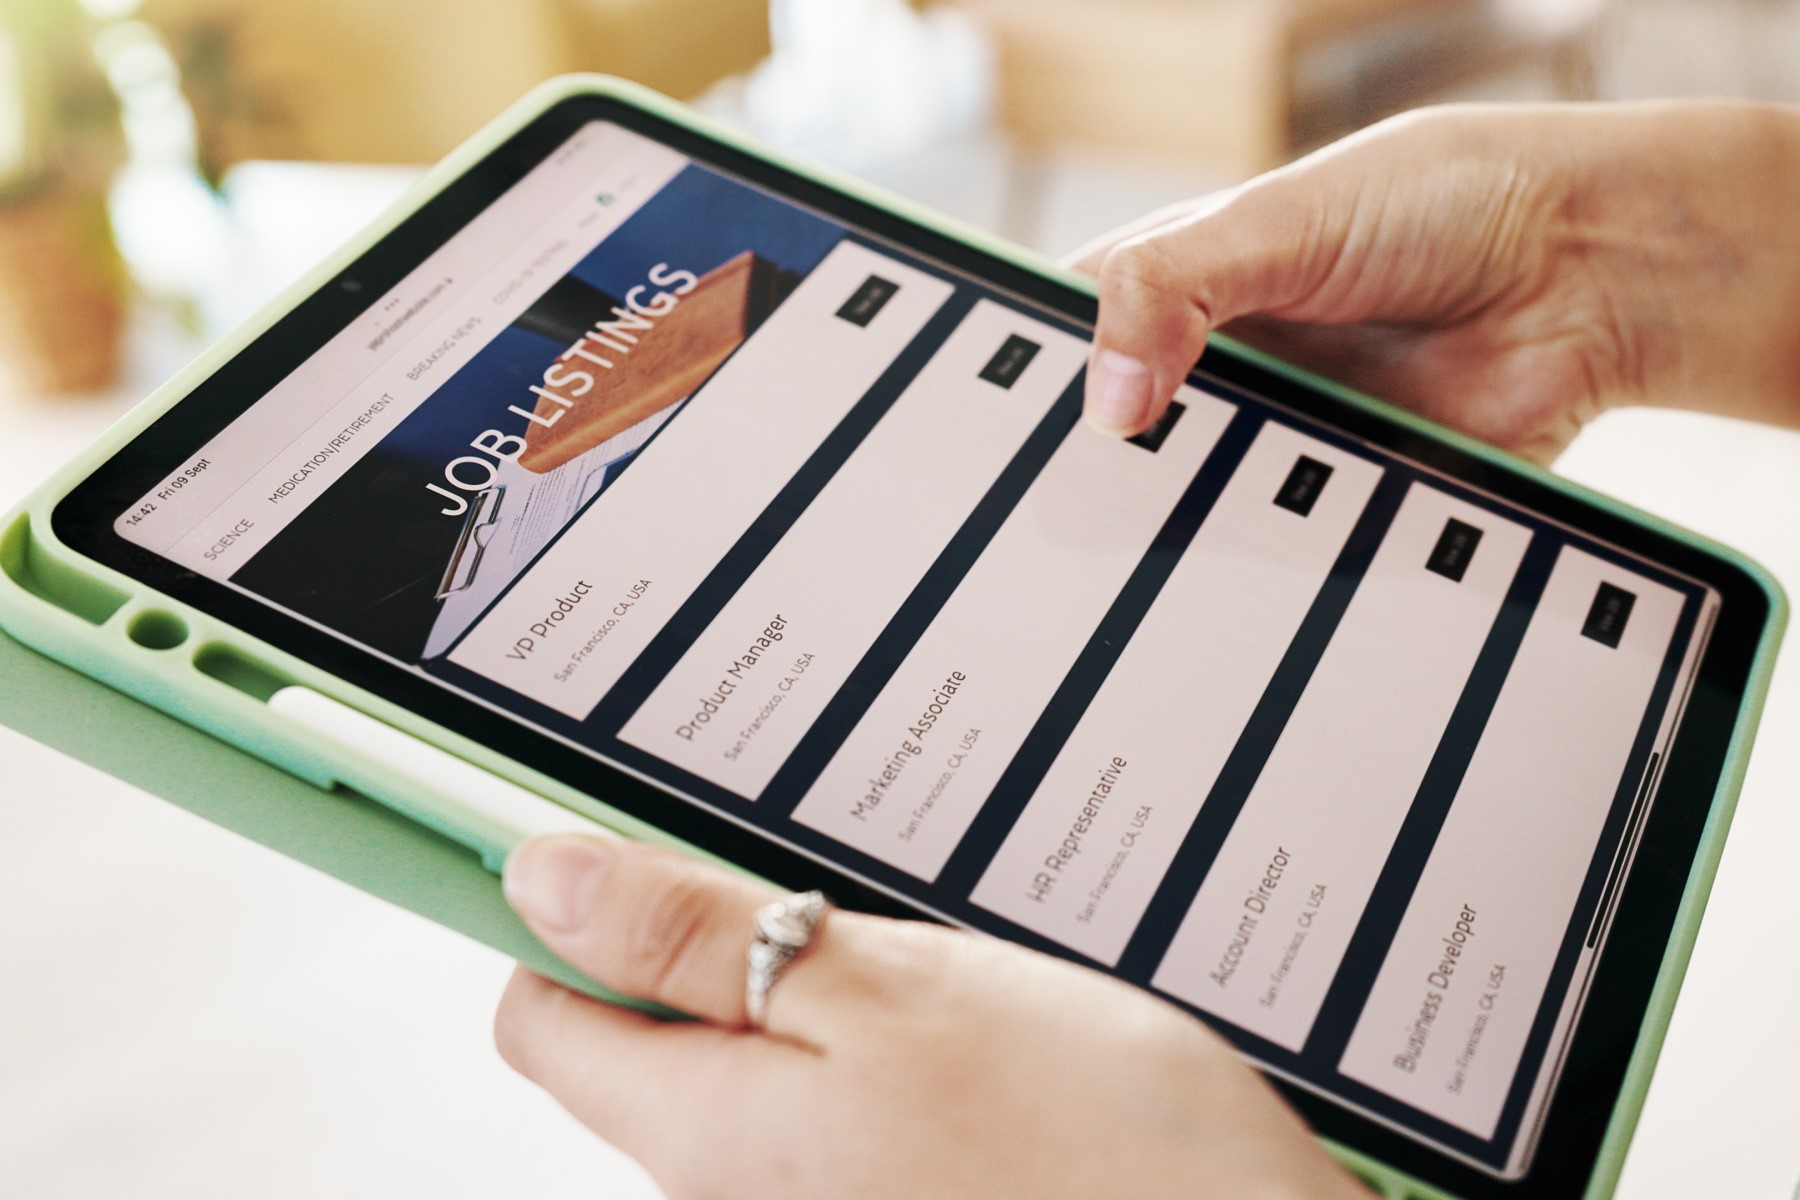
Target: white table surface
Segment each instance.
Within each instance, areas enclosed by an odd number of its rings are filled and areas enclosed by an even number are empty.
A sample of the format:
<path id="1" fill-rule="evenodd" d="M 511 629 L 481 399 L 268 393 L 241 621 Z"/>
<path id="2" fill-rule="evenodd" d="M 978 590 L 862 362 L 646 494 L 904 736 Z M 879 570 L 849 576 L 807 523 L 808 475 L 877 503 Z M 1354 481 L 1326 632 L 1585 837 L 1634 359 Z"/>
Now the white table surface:
<path id="1" fill-rule="evenodd" d="M 219 829 L 0 728 L 0 991 L 0 1195 L 49 1200 L 427 1195 L 638 1198 L 658 1195 L 643 1174 L 507 1070 L 490 1047 L 489 1018 L 508 967 L 495 953 Z M 1778 671 L 1722 870 L 1619 1195 L 1630 1200 L 1791 1200 L 1800 1175 L 1800 935 L 1791 928 L 1793 857 L 1800 844 L 1800 661 L 1791 656 Z M 1609 415 L 1580 439 L 1561 465 L 1569 475 L 1748 551 L 1800 593 L 1800 436 L 1669 412 Z M 53 404 L 0 404 L 0 508 L 77 450 L 191 348 L 152 323 L 130 380 L 116 396 Z M 326 248 L 299 243 L 276 275 Z"/>
<path id="2" fill-rule="evenodd" d="M 661 1194 L 633 1162 L 597 1139 L 503 1063 L 491 1045 L 492 1011 L 511 966 L 500 954 L 223 830 L 0 727 L 0 1194 L 6 1200 L 300 1200 L 385 1197 L 653 1200 Z M 224 330 L 380 210 L 417 172 L 343 167 L 260 166 L 234 172 L 230 219 L 181 180 L 154 176 L 136 183 L 123 231 L 143 271 L 190 287 L 205 327 Z M 113 394 L 51 402 L 0 398 L 0 509 L 4 509 L 201 348 L 168 317 L 149 311 L 135 322 L 128 375 Z"/>

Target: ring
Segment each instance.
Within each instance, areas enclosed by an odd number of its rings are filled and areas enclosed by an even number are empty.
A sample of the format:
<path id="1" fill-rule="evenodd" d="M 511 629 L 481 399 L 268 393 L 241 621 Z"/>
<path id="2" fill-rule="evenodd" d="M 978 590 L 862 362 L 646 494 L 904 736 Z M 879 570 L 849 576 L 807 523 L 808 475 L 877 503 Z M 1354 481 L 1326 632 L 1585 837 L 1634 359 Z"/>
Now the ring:
<path id="1" fill-rule="evenodd" d="M 769 992 L 791 963 L 805 951 L 813 939 L 829 905 L 822 892 L 813 890 L 794 894 L 758 909 L 755 914 L 752 938 L 748 948 L 745 1005 L 748 1025 L 759 1030 L 765 1027 Z"/>

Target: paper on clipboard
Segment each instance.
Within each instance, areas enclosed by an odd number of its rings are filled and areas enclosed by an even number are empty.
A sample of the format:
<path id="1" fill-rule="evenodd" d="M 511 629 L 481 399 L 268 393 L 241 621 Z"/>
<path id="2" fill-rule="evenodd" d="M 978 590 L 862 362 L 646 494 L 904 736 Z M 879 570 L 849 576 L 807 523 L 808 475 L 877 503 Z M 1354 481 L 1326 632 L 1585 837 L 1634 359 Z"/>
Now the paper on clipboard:
<path id="1" fill-rule="evenodd" d="M 533 472 L 514 459 L 499 464 L 497 481 L 470 506 L 462 532 L 439 585 L 440 609 L 424 648 L 424 658 L 440 656 L 470 626 L 574 516 L 606 486 L 679 408 L 678 402 L 665 407 L 548 472 Z"/>
<path id="2" fill-rule="evenodd" d="M 441 606 L 422 653 L 427 658 L 443 655 L 586 504 L 596 497 L 704 381 L 761 323 L 793 282 L 767 260 L 746 250 L 699 277 L 678 305 L 656 319 L 656 338 L 639 339 L 630 332 L 628 310 L 611 305 L 614 322 L 590 327 L 575 343 L 593 354 L 614 354 L 614 364 L 587 393 L 540 397 L 537 414 L 524 431 L 525 449 L 515 458 L 500 462 L 494 484 L 472 502 L 436 592 Z M 537 319 L 546 326 L 566 318 L 565 303 L 544 303 Z M 611 342 L 622 337 L 630 341 L 630 354 L 618 355 Z"/>

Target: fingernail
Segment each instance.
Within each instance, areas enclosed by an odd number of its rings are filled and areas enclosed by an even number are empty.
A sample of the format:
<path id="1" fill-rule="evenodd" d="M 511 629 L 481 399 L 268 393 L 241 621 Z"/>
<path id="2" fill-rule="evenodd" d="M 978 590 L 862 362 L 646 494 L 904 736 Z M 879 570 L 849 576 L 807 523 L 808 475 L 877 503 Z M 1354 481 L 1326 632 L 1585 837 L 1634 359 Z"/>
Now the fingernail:
<path id="1" fill-rule="evenodd" d="M 1110 349 L 1101 349 L 1095 357 L 1093 371 L 1095 378 L 1088 390 L 1087 418 L 1109 432 L 1130 434 L 1137 432 L 1146 420 L 1151 403 L 1152 378 L 1149 368 L 1137 359 Z"/>
<path id="2" fill-rule="evenodd" d="M 590 914 L 602 875 L 612 859 L 611 848 L 597 839 L 575 836 L 541 838 L 525 843 L 510 854 L 503 869 L 503 892 L 514 909 L 529 922 L 551 930 L 566 932 L 582 927 Z"/>

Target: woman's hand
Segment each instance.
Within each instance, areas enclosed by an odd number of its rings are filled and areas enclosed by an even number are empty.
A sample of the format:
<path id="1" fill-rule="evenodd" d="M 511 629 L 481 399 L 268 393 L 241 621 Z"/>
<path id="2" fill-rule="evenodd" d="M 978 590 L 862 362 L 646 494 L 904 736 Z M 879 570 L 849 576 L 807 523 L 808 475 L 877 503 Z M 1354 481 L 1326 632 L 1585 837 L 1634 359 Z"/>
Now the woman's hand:
<path id="1" fill-rule="evenodd" d="M 743 994 L 753 911 L 779 896 L 771 889 L 679 855 L 615 840 L 560 835 L 525 845 L 506 864 L 507 895 L 530 927 L 561 958 L 609 987 L 683 1010 L 699 1020 L 673 1024 L 592 1001 L 520 968 L 506 991 L 495 1024 L 501 1054 L 595 1131 L 639 1160 L 674 1200 L 702 1197 L 785 1200 L 906 1197 L 1042 1200 L 1071 1197 L 1291 1200 L 1364 1196 L 1267 1085 L 1201 1023 L 1137 989 L 1076 966 L 984 936 L 836 911 L 771 992 L 766 1033 L 746 1029 Z"/>
<path id="2" fill-rule="evenodd" d="M 1800 150 L 1800 109 L 1731 103 L 1693 102 L 1621 105 L 1441 108 L 1390 120 L 1222 196 L 1159 214 L 1080 253 L 1076 265 L 1098 276 L 1101 305 L 1095 355 L 1088 375 L 1087 412 L 1094 424 L 1128 436 L 1154 423 L 1216 327 L 1302 365 L 1542 462 L 1555 457 L 1585 421 L 1614 405 L 1637 403 L 1706 408 L 1736 416 L 1800 426 Z"/>

